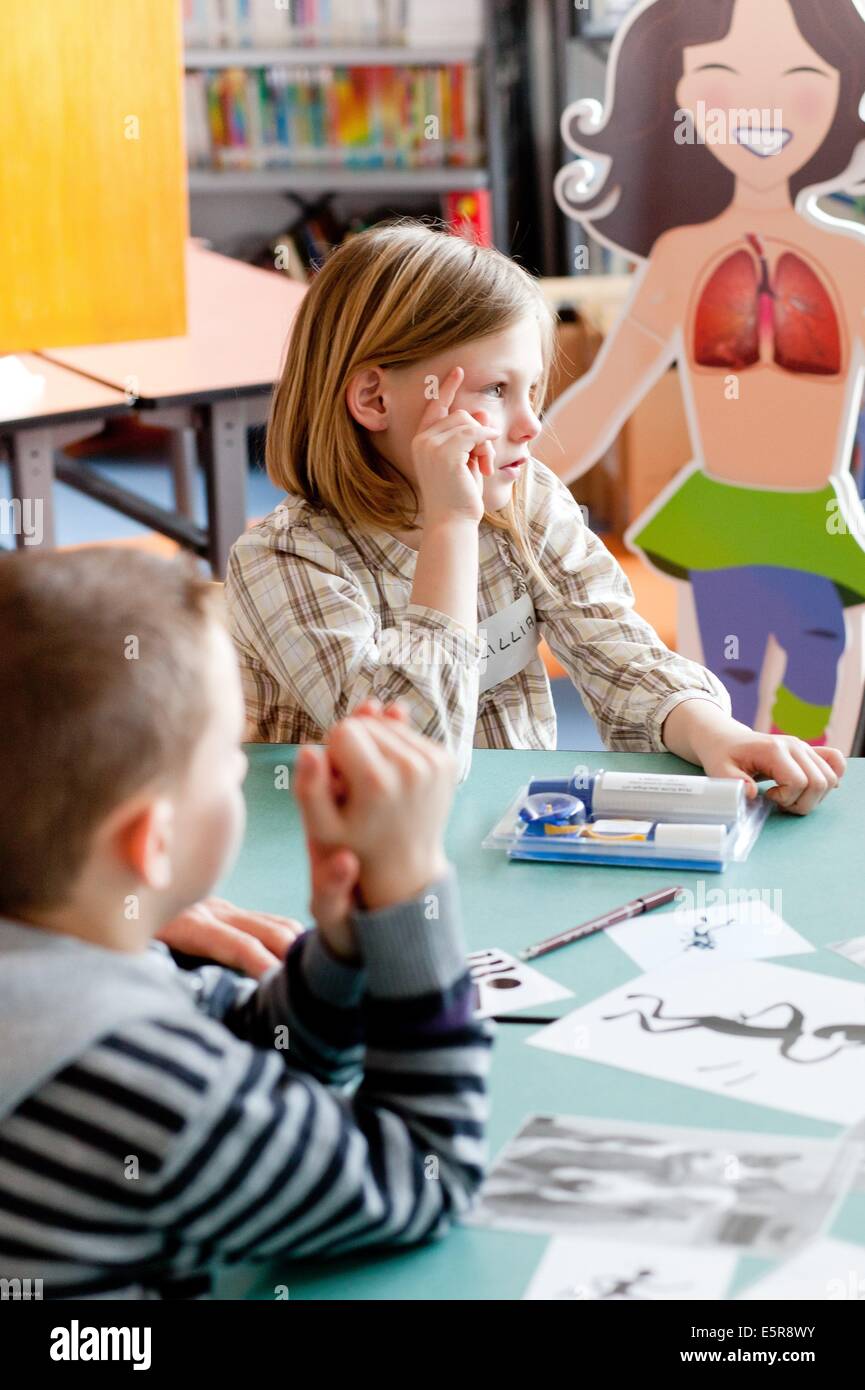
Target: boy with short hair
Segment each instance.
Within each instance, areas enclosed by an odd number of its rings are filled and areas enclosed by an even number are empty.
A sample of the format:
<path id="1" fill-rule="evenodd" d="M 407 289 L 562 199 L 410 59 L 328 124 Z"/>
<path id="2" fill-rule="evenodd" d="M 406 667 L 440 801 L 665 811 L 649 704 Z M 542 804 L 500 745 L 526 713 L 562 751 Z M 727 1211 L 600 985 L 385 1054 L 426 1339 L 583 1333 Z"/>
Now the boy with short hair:
<path id="1" fill-rule="evenodd" d="M 22 554 L 0 558 L 0 724 L 4 737 L 4 796 L 0 802 L 0 1278 L 42 1278 L 44 1297 L 179 1297 L 205 1292 L 215 1263 L 415 1242 L 441 1230 L 467 1206 L 483 1172 L 489 1030 L 476 1021 L 457 917 L 456 885 L 441 844 L 455 776 L 449 755 L 393 717 L 353 717 L 331 730 L 326 748 L 303 748 L 294 784 L 312 849 L 349 858 L 357 877 L 357 907 L 349 917 L 319 922 L 259 984 L 213 966 L 182 972 L 153 935 L 224 873 L 244 832 L 243 702 L 231 642 L 215 616 L 209 588 L 183 563 L 97 548 L 67 554 Z"/>

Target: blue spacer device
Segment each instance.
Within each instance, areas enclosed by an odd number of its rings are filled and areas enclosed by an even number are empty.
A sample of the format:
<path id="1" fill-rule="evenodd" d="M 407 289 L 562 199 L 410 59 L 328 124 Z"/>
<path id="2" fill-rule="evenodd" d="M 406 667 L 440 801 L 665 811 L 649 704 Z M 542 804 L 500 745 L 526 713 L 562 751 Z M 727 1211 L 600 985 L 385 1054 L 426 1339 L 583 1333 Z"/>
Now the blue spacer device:
<path id="1" fill-rule="evenodd" d="M 585 824 L 587 819 L 585 805 L 575 796 L 557 791 L 530 794 L 520 807 L 519 816 L 527 825 L 525 835 L 545 835 L 547 826 L 576 828 Z"/>

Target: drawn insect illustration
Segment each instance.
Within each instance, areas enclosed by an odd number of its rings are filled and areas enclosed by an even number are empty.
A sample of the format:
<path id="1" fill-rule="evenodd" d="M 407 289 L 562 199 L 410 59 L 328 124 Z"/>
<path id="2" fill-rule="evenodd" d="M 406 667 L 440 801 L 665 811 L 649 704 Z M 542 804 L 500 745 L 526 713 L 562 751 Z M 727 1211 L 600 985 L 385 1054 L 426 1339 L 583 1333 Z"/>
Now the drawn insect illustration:
<path id="1" fill-rule="evenodd" d="M 733 924 L 732 917 L 723 922 L 709 925 L 708 918 L 704 913 L 699 920 L 699 924 L 695 925 L 680 938 L 684 945 L 685 950 L 705 951 L 718 949 L 714 933 L 725 927 Z"/>

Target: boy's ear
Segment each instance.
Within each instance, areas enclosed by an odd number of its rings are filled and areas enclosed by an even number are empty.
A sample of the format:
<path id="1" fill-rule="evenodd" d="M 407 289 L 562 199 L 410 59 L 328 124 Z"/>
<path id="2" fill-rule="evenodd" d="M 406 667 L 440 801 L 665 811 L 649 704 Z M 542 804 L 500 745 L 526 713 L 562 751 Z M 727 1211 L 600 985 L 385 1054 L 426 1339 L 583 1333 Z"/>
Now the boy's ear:
<path id="1" fill-rule="evenodd" d="M 117 825 L 113 838 L 115 850 L 122 862 L 144 886 L 155 891 L 162 891 L 170 886 L 173 875 L 172 854 L 174 842 L 175 812 L 173 804 L 168 798 L 159 797 L 139 804 Z"/>
<path id="2" fill-rule="evenodd" d="M 382 431 L 388 427 L 389 414 L 385 391 L 385 377 L 381 368 L 373 366 L 356 373 L 348 383 L 345 394 L 346 404 L 354 420 L 369 431 Z"/>

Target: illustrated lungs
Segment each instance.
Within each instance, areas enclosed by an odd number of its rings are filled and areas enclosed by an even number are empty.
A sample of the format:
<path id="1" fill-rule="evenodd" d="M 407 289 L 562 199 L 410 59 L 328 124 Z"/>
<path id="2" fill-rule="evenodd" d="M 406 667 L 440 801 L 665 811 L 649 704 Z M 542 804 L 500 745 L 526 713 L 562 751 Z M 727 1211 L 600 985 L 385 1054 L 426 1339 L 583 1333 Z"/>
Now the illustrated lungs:
<path id="1" fill-rule="evenodd" d="M 695 358 L 697 365 L 738 370 L 755 365 L 759 360 L 759 278 L 757 265 L 752 255 L 744 249 L 732 255 L 719 266 L 710 279 L 700 300 L 695 325 Z"/>
<path id="2" fill-rule="evenodd" d="M 811 267 L 795 253 L 785 252 L 779 260 L 771 286 L 760 275 L 760 262 L 747 250 L 739 250 L 725 260 L 710 277 L 698 306 L 694 334 L 694 358 L 698 366 L 742 370 L 759 363 L 761 318 L 765 313 L 765 322 L 774 339 L 774 360 L 784 371 L 835 376 L 843 369 L 839 322 L 827 290 Z"/>
<path id="3" fill-rule="evenodd" d="M 827 291 L 810 266 L 794 253 L 783 253 L 776 269 L 774 289 L 775 361 L 786 371 L 832 375 L 839 374 L 842 365 L 840 332 L 836 314 Z"/>

